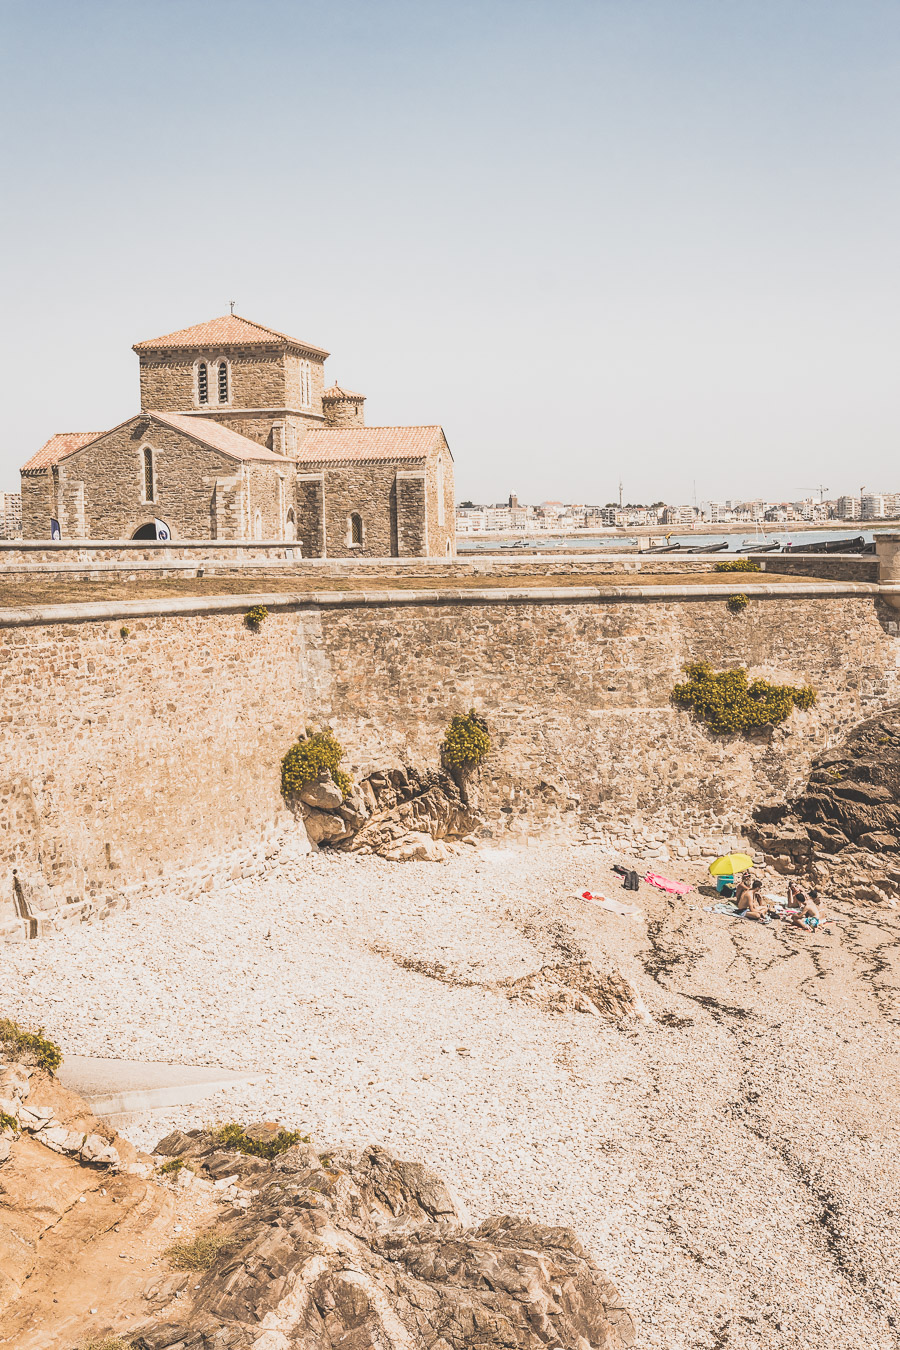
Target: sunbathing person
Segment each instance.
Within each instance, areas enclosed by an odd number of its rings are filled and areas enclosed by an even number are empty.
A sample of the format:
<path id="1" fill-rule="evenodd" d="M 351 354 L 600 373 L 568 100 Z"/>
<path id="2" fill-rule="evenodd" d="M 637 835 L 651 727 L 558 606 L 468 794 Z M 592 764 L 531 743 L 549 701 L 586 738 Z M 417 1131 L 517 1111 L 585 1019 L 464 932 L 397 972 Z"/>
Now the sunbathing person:
<path id="1" fill-rule="evenodd" d="M 735 889 L 734 898 L 734 902 L 740 910 L 746 908 L 746 903 L 747 899 L 752 893 L 754 884 L 751 873 L 747 870 L 738 880 Z"/>
<path id="2" fill-rule="evenodd" d="M 743 888 L 741 895 L 736 901 L 738 911 L 746 917 L 769 923 L 770 919 L 768 912 L 768 907 L 762 895 L 762 880 L 757 880 Z"/>
<path id="3" fill-rule="evenodd" d="M 796 927 L 803 929 L 814 929 L 825 922 L 818 900 L 818 892 L 815 888 L 811 888 L 808 895 L 798 885 L 791 896 L 789 887 L 789 900 L 793 901 L 792 908 L 796 911 L 789 916 L 789 921 Z"/>

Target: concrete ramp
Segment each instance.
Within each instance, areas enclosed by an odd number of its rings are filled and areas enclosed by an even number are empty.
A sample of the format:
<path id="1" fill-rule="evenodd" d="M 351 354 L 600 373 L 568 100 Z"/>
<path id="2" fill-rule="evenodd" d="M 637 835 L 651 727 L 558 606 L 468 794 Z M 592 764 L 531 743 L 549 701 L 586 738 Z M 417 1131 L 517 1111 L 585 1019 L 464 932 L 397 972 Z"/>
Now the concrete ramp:
<path id="1" fill-rule="evenodd" d="M 234 1072 L 219 1068 L 96 1058 L 67 1054 L 56 1074 L 62 1085 L 85 1098 L 97 1116 L 106 1117 L 163 1110 L 173 1106 L 190 1105 L 221 1089 L 254 1082 L 260 1075 Z"/>

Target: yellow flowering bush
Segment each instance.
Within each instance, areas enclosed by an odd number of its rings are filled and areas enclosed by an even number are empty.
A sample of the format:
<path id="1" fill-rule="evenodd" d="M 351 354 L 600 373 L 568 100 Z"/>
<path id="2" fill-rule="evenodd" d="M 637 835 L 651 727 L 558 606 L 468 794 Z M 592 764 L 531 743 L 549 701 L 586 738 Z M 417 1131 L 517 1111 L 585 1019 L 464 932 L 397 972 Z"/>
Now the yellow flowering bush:
<path id="1" fill-rule="evenodd" d="M 749 597 L 745 594 L 739 593 L 729 597 L 726 602 L 726 607 L 733 613 L 739 613 L 746 609 L 749 604 Z"/>
<path id="2" fill-rule="evenodd" d="M 307 732 L 299 737 L 297 742 L 288 750 L 281 762 L 281 774 L 282 794 L 286 797 L 293 796 L 306 784 L 316 779 L 323 770 L 327 771 L 346 799 L 352 789 L 352 780 L 339 766 L 343 753 L 343 749 L 330 728 L 315 732 Z"/>
<path id="3" fill-rule="evenodd" d="M 742 557 L 715 563 L 715 571 L 720 573 L 731 572 L 761 572 L 761 565 L 756 561 L 751 559 Z"/>
<path id="4" fill-rule="evenodd" d="M 463 771 L 473 769 L 481 763 L 490 751 L 491 743 L 485 720 L 471 709 L 468 714 L 456 714 L 452 718 L 440 748 L 442 761 L 446 767 Z"/>
<path id="5" fill-rule="evenodd" d="M 760 678 L 748 682 L 747 669 L 742 667 L 717 672 L 706 662 L 688 664 L 685 668 L 688 680 L 675 686 L 670 697 L 679 706 L 690 709 L 695 718 L 717 733 L 745 734 L 764 726 L 780 724 L 787 719 L 795 708 L 806 710 L 816 702 L 816 691 L 808 686 L 777 685 Z"/>
<path id="6" fill-rule="evenodd" d="M 250 608 L 245 615 L 245 622 L 248 627 L 257 632 L 268 616 L 268 608 L 263 605 L 258 605 Z"/>

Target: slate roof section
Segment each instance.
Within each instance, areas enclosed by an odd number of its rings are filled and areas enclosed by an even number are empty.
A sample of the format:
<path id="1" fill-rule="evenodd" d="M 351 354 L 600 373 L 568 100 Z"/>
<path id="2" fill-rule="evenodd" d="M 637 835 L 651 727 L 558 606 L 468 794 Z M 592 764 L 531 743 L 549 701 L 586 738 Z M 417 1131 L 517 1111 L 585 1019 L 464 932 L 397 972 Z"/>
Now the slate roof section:
<path id="1" fill-rule="evenodd" d="M 440 426 L 394 427 L 313 428 L 302 441 L 296 460 L 301 464 L 321 464 L 369 461 L 423 461 L 439 437 L 443 446 L 443 434 Z"/>
<path id="2" fill-rule="evenodd" d="M 133 348 L 137 353 L 168 349 L 193 348 L 224 349 L 230 347 L 263 346 L 280 350 L 294 349 L 315 354 L 325 358 L 330 354 L 318 347 L 234 314 L 229 314 L 186 328 L 134 344 Z"/>
<path id="3" fill-rule="evenodd" d="M 21 472 L 29 474 L 43 471 L 57 463 L 63 458 L 104 434 L 103 432 L 67 432 L 54 434 L 22 467 Z"/>

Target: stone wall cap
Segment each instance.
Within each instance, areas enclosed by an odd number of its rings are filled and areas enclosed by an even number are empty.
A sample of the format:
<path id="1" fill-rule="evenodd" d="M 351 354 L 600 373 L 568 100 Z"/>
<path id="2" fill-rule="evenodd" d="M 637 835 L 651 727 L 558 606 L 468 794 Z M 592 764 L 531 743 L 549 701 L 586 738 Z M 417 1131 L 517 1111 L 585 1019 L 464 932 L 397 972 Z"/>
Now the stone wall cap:
<path id="1" fill-rule="evenodd" d="M 383 590 L 340 592 L 329 591 L 258 593 L 204 597 L 177 597 L 131 601 L 116 601 L 0 609 L 0 628 L 94 621 L 231 613 L 262 604 L 271 610 L 286 609 L 318 610 L 363 607 L 417 606 L 528 603 L 597 603 L 608 604 L 661 602 L 671 603 L 726 599 L 734 590 L 733 586 L 637 587 L 622 588 L 586 586 L 582 587 L 524 587 L 496 589 L 452 588 L 429 590 Z M 900 584 L 850 583 L 788 583 L 775 586 L 755 585 L 743 587 L 743 593 L 762 599 L 820 598 L 825 599 L 900 596 Z"/>

